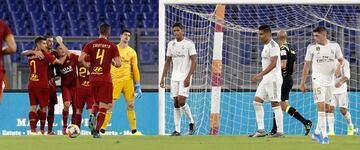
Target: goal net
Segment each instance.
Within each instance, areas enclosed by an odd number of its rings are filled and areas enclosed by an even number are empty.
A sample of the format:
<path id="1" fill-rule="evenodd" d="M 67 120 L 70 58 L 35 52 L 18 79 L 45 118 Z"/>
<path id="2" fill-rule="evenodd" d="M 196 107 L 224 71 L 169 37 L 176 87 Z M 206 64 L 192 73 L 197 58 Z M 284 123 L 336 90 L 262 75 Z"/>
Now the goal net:
<path id="1" fill-rule="evenodd" d="M 211 4 L 165 4 L 165 11 L 159 13 L 165 13 L 165 44 L 174 38 L 172 33 L 171 26 L 178 21 L 185 26 L 185 36 L 195 42 L 198 55 L 198 65 L 192 81 L 191 93 L 187 101 L 191 109 L 196 124 L 197 134 L 203 135 L 210 134 L 214 121 L 217 127 L 218 134 L 246 134 L 254 132 L 257 128 L 253 106 L 253 101 L 258 83 L 251 82 L 251 78 L 261 70 L 261 51 L 263 46 L 258 37 L 258 26 L 267 24 L 272 27 L 274 41 L 278 31 L 282 29 L 287 31 L 288 41 L 297 51 L 297 67 L 293 74 L 294 84 L 290 97 L 289 104 L 294 107 L 306 118 L 312 120 L 316 126 L 317 115 L 311 91 L 311 80 L 306 81 L 309 92 L 303 94 L 298 91 L 307 45 L 313 42 L 312 33 L 313 29 L 318 26 L 325 26 L 328 30 L 328 38 L 339 43 L 343 51 L 344 57 L 350 62 L 351 70 L 351 79 L 348 83 L 349 97 L 349 108 L 355 127 L 360 126 L 360 105 L 359 92 L 360 54 L 359 50 L 360 46 L 360 5 L 263 5 L 241 5 L 225 5 L 225 13 L 223 23 L 221 43 L 221 56 L 220 76 L 214 76 L 213 58 L 217 46 L 213 44 L 219 39 L 214 32 L 218 30 L 215 25 L 217 21 L 215 15 L 217 5 Z M 165 95 L 165 126 L 164 131 L 168 134 L 174 131 L 173 110 L 173 101 L 168 90 Z M 304 129 L 301 123 L 284 112 L 284 133 L 289 134 L 304 134 Z M 337 107 L 335 114 L 335 133 L 340 134 L 347 134 L 347 125 Z M 265 103 L 265 127 L 267 131 L 271 130 L 273 114 L 269 103 Z M 214 102 L 214 88 L 216 77 L 220 77 L 218 103 Z M 183 112 L 181 126 L 182 133 L 186 133 L 188 129 L 188 122 Z M 217 114 L 218 120 L 211 119 L 213 112 Z M 164 50 L 158 54 L 166 55 Z M 166 83 L 170 83 L 169 76 Z"/>

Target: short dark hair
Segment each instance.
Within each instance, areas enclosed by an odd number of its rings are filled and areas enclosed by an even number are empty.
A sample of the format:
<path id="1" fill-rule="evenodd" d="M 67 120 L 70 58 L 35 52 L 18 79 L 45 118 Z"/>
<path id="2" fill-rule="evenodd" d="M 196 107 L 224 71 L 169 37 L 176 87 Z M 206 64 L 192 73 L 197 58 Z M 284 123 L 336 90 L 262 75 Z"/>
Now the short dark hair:
<path id="1" fill-rule="evenodd" d="M 272 28 L 268 25 L 261 25 L 258 29 L 260 30 L 258 31 L 262 31 L 270 33 L 272 32 L 271 29 Z"/>
<path id="2" fill-rule="evenodd" d="M 45 35 L 44 37 L 45 39 L 52 38 L 54 38 L 50 35 Z"/>
<path id="3" fill-rule="evenodd" d="M 172 25 L 172 28 L 177 27 L 181 28 L 179 29 L 184 29 L 184 26 L 180 23 L 176 23 Z"/>
<path id="4" fill-rule="evenodd" d="M 121 32 L 121 35 L 125 33 L 126 32 L 131 34 L 131 31 L 127 29 L 123 29 Z"/>
<path id="5" fill-rule="evenodd" d="M 34 41 L 35 45 L 40 42 L 42 41 L 46 41 L 46 38 L 42 37 L 37 37 L 37 39 L 36 37 Z"/>
<path id="6" fill-rule="evenodd" d="M 106 23 L 102 23 L 99 27 L 99 30 L 100 34 L 105 35 L 109 35 L 110 34 L 110 30 L 111 26 L 110 25 Z"/>
<path id="7" fill-rule="evenodd" d="M 314 32 L 320 33 L 325 32 L 327 32 L 327 29 L 325 27 L 319 26 L 320 27 L 316 27 L 313 31 Z"/>

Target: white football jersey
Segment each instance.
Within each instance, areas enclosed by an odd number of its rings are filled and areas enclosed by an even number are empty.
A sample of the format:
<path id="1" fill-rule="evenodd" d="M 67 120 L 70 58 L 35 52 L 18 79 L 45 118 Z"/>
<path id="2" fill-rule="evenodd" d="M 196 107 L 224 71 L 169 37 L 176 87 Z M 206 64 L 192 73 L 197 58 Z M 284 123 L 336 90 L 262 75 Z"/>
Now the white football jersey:
<path id="1" fill-rule="evenodd" d="M 280 48 L 278 44 L 272 39 L 268 44 L 265 44 L 263 49 L 261 53 L 262 61 L 262 70 L 264 70 L 270 65 L 271 61 L 271 57 L 276 56 L 277 56 L 276 67 L 268 73 L 267 74 L 263 76 L 262 82 L 269 83 L 267 82 L 272 82 L 278 80 L 282 80 L 281 69 L 280 52 Z"/>
<path id="2" fill-rule="evenodd" d="M 305 61 L 311 61 L 312 63 L 312 81 L 319 85 L 324 86 L 334 86 L 334 76 L 336 67 L 335 63 L 335 59 L 339 59 L 343 57 L 343 55 L 341 51 L 341 49 L 338 43 L 331 41 L 328 40 L 326 45 L 322 45 L 314 43 L 309 45 L 307 48 L 306 56 L 305 57 Z"/>
<path id="3" fill-rule="evenodd" d="M 346 77 L 347 77 L 349 81 L 350 79 L 350 66 L 348 61 L 344 59 L 344 67 L 343 65 L 341 76 L 337 78 L 335 76 L 335 84 L 339 81 L 340 81 L 341 78 Z M 347 92 L 347 82 L 343 83 L 339 88 L 334 88 L 333 93 L 334 94 L 340 94 L 346 92 Z M 336 66 L 340 65 L 339 64 L 338 60 L 334 61 L 336 62 Z"/>
<path id="4" fill-rule="evenodd" d="M 190 40 L 185 38 L 183 40 L 179 42 L 175 39 L 169 42 L 168 44 L 166 56 L 171 57 L 172 59 L 172 71 L 171 80 L 176 81 L 184 81 L 188 74 L 190 70 L 191 66 L 191 61 L 190 56 L 198 54 L 197 53 L 195 48 L 195 44 Z"/>

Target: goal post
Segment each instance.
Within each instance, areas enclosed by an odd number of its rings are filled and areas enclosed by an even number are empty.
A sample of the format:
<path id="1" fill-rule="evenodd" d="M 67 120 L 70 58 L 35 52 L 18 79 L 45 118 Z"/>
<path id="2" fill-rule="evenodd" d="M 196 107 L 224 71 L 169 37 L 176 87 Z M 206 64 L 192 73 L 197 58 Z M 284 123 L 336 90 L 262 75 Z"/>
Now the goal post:
<path id="1" fill-rule="evenodd" d="M 193 114 L 197 128 L 197 134 L 244 134 L 254 131 L 256 126 L 252 103 L 257 84 L 250 81 L 251 77 L 261 69 L 260 54 L 262 46 L 257 37 L 257 26 L 268 23 L 272 26 L 274 39 L 276 39 L 276 32 L 282 29 L 288 32 L 290 42 L 298 51 L 297 68 L 293 76 L 294 80 L 294 86 L 289 103 L 294 106 L 306 117 L 315 121 L 316 115 L 311 93 L 303 94 L 297 91 L 300 80 L 307 45 L 312 42 L 312 30 L 319 25 L 325 26 L 329 29 L 328 38 L 339 43 L 344 53 L 344 57 L 350 61 L 351 67 L 351 79 L 348 86 L 350 91 L 349 95 L 350 103 L 349 109 L 352 114 L 354 124 L 360 126 L 360 99 L 359 88 L 360 60 L 358 60 L 360 53 L 355 50 L 360 49 L 360 0 L 321 0 L 317 1 L 299 0 L 295 1 L 289 0 L 274 1 L 270 0 L 263 0 L 259 1 L 247 0 L 236 1 L 232 0 L 159 0 L 159 46 L 158 57 L 159 81 L 160 81 L 165 61 L 166 45 L 172 38 L 171 25 L 176 22 L 182 23 L 185 27 L 185 36 L 194 41 L 198 54 L 198 67 L 194 74 L 192 87 L 188 101 Z M 159 127 L 159 135 L 169 134 L 173 128 L 172 112 L 173 106 L 172 100 L 168 92 L 159 87 L 158 107 Z M 284 115 L 284 132 L 291 134 L 302 134 L 302 125 L 288 115 Z M 272 116 L 271 109 L 265 104 L 265 124 L 266 128 L 272 127 Z M 338 133 L 345 133 L 345 125 L 343 120 L 339 118 L 335 125 Z M 180 128 L 186 128 L 187 124 L 182 124 Z M 341 117 L 340 112 L 336 111 L 337 117 Z M 307 81 L 309 90 L 311 81 Z M 293 131 L 289 128 L 300 128 Z M 341 9 L 348 10 L 342 13 Z M 170 83 L 167 77 L 166 84 Z M 182 122 L 186 122 L 183 116 Z"/>

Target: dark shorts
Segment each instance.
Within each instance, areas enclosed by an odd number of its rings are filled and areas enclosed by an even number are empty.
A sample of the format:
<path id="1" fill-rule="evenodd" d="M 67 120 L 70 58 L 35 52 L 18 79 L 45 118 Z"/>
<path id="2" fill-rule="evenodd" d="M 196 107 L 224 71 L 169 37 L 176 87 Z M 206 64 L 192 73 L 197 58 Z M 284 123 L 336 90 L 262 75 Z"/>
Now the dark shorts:
<path id="1" fill-rule="evenodd" d="M 49 91 L 48 93 L 49 89 L 47 88 L 29 88 L 28 91 L 29 95 L 30 105 L 40 105 L 40 107 L 44 107 L 48 106 L 49 102 Z"/>
<path id="2" fill-rule="evenodd" d="M 88 89 L 81 88 L 77 88 L 76 91 L 76 97 L 75 104 L 76 108 L 83 110 L 82 109 L 84 108 L 85 104 L 87 105 L 86 109 L 91 109 L 93 104 L 94 104 L 94 99 L 90 88 Z"/>
<path id="3" fill-rule="evenodd" d="M 288 77 L 283 77 L 283 83 L 281 89 L 281 101 L 284 101 L 289 100 L 289 94 L 291 90 L 293 85 L 293 81 L 292 76 L 286 76 Z"/>
<path id="4" fill-rule="evenodd" d="M 99 103 L 100 102 L 107 103 L 112 103 L 113 99 L 113 87 L 112 83 L 106 82 L 91 82 L 91 86 L 92 88 L 91 90 L 93 94 L 95 102 Z"/>

